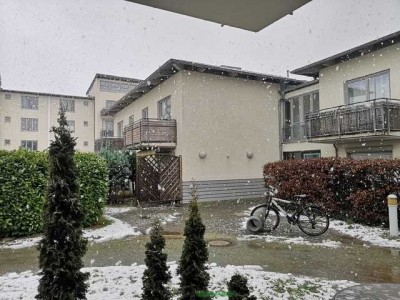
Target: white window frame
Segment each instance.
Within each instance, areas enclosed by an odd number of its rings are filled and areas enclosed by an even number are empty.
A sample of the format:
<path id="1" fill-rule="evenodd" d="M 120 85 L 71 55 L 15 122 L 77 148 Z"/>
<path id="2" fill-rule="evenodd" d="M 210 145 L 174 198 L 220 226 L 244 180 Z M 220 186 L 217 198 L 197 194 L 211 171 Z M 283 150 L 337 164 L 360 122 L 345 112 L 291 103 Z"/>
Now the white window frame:
<path id="1" fill-rule="evenodd" d="M 367 101 L 374 100 L 375 98 L 371 99 L 370 94 L 370 88 L 369 83 L 370 85 L 370 81 L 369 79 L 380 76 L 381 75 L 387 74 L 388 76 L 388 91 L 389 93 L 388 98 L 390 98 L 391 92 L 390 81 L 391 83 L 390 76 L 390 70 L 385 70 L 378 72 L 360 77 L 349 80 L 344 83 L 345 103 L 347 105 L 358 103 L 361 103 Z M 363 80 L 365 80 L 366 100 L 364 101 L 358 102 L 354 102 L 350 103 L 348 88 L 348 85 Z"/>
<path id="2" fill-rule="evenodd" d="M 37 132 L 38 130 L 39 122 L 38 118 L 21 118 L 21 131 L 33 131 Z"/>
<path id="3" fill-rule="evenodd" d="M 38 110 L 39 98 L 36 96 L 21 95 L 21 109 L 32 110 Z"/>
<path id="4" fill-rule="evenodd" d="M 21 140 L 21 147 L 24 148 L 36 151 L 38 150 L 38 141 L 36 140 Z"/>
<path id="5" fill-rule="evenodd" d="M 64 98 L 60 99 L 60 108 L 64 109 L 65 112 L 75 112 L 75 100 L 73 99 L 62 99 Z"/>
<path id="6" fill-rule="evenodd" d="M 162 99 L 163 100 L 158 101 L 158 118 L 161 120 L 171 120 L 172 109 L 171 108 L 171 96 L 168 96 Z"/>

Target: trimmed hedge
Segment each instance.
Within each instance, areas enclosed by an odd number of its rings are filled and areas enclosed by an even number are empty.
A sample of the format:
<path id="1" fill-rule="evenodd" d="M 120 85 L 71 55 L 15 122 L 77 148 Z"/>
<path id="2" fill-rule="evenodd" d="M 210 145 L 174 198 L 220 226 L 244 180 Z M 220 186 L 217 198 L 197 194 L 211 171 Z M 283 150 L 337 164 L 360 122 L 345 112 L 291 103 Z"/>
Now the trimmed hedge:
<path id="1" fill-rule="evenodd" d="M 16 151 L 0 151 L 0 237 L 9 236 L 20 236 L 29 235 L 42 232 L 43 227 L 44 205 L 46 198 L 47 187 L 49 172 L 49 166 L 48 157 L 46 152 L 36 152 L 21 149 Z M 80 195 L 85 214 L 84 226 L 89 226 L 97 222 L 98 218 L 102 215 L 102 211 L 107 197 L 108 187 L 108 171 L 106 161 L 95 154 L 89 153 L 76 153 L 75 157 L 79 173 L 80 189 Z"/>
<path id="2" fill-rule="evenodd" d="M 386 199 L 389 194 L 400 192 L 400 160 L 373 159 L 369 160 L 352 160 L 344 158 L 323 158 L 319 159 L 282 161 L 271 163 L 267 163 L 264 167 L 265 184 L 275 186 L 279 191 L 278 197 L 290 198 L 297 194 L 306 194 L 310 196 L 310 201 L 323 206 L 333 217 L 345 220 L 349 219 L 367 225 L 379 225 L 388 226 L 388 209 Z"/>

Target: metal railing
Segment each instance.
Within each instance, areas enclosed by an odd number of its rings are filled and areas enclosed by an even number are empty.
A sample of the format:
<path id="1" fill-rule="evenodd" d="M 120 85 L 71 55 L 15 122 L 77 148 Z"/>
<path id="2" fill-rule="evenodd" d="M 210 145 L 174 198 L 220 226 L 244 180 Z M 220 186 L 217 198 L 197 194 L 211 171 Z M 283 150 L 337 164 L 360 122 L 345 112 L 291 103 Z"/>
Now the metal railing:
<path id="1" fill-rule="evenodd" d="M 367 133 L 388 134 L 392 131 L 400 131 L 400 99 L 381 98 L 378 99 L 325 109 L 315 112 L 309 113 L 306 117 L 304 132 L 305 136 L 309 139 L 316 138 Z"/>
<path id="2" fill-rule="evenodd" d="M 176 120 L 143 119 L 140 119 L 134 123 L 125 127 L 124 132 L 124 136 L 125 146 L 132 148 L 143 146 L 152 145 L 161 146 L 166 143 L 176 143 L 177 139 L 176 128 Z"/>

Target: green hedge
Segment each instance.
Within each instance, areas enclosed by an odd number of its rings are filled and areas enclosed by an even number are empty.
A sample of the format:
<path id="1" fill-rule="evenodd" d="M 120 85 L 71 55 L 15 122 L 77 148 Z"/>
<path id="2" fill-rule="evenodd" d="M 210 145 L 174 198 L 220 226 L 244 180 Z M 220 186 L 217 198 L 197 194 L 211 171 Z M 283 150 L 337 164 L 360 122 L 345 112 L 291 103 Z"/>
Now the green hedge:
<path id="1" fill-rule="evenodd" d="M 297 194 L 308 194 L 312 202 L 323 206 L 333 217 L 346 220 L 350 219 L 368 225 L 379 225 L 388 226 L 388 209 L 386 197 L 392 193 L 396 194 L 400 192 L 400 160 L 396 159 L 390 160 L 379 159 L 363 160 L 354 160 L 343 158 L 323 158 L 319 159 L 282 161 L 273 163 L 267 163 L 264 167 L 265 184 L 275 186 L 279 191 L 278 197 L 290 198 Z"/>
<path id="2" fill-rule="evenodd" d="M 47 153 L 24 150 L 16 151 L 0 151 L 0 237 L 9 236 L 23 236 L 42 232 L 44 211 L 44 204 L 46 200 L 47 185 L 49 173 L 49 165 Z M 108 170 L 105 160 L 95 154 L 89 153 L 77 153 L 75 157 L 79 173 L 80 187 L 80 195 L 85 214 L 84 226 L 88 226 L 94 224 L 102 214 L 102 208 L 104 207 L 108 189 Z"/>

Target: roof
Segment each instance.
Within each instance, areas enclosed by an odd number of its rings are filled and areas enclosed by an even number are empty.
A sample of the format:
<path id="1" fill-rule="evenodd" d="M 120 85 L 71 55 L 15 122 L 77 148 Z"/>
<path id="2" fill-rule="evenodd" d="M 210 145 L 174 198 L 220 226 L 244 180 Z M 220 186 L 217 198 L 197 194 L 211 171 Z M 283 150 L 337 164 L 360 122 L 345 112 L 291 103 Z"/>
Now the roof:
<path id="1" fill-rule="evenodd" d="M 69 98 L 78 99 L 89 100 L 93 100 L 93 98 L 92 97 L 82 96 L 67 95 L 61 94 L 57 94 L 41 92 L 23 91 L 18 90 L 0 89 L 0 92 L 9 93 L 16 93 L 41 96 L 46 96 L 62 98 Z"/>
<path id="2" fill-rule="evenodd" d="M 252 31 L 257 32 L 285 16 L 290 15 L 298 8 L 311 1 L 311 0 L 255 0 L 248 1 L 240 0 L 158 0 L 126 0 L 128 1 L 160 9 L 221 24 L 221 27 L 225 25 Z"/>
<path id="3" fill-rule="evenodd" d="M 295 79 L 267 74 L 258 73 L 241 70 L 240 68 L 229 67 L 225 66 L 217 66 L 193 62 L 174 59 L 170 59 L 144 80 L 139 83 L 134 89 L 129 92 L 108 109 L 104 111 L 103 116 L 112 116 L 136 100 L 180 71 L 186 70 L 191 71 L 237 78 L 275 83 L 279 83 L 293 85 L 304 83 L 304 81 Z"/>
<path id="4" fill-rule="evenodd" d="M 378 50 L 392 45 L 400 42 L 400 31 L 396 32 L 388 35 L 369 42 L 353 48 L 335 55 L 327 58 L 308 65 L 291 71 L 292 74 L 302 75 L 306 76 L 310 76 L 316 78 L 319 76 L 319 71 L 324 68 L 361 56 Z"/>
<path id="5" fill-rule="evenodd" d="M 118 81 L 135 83 L 139 83 L 141 80 L 133 78 L 123 77 L 119 76 L 111 75 L 96 73 L 86 93 L 87 94 L 88 94 L 94 83 L 96 79 L 104 79 Z"/>
<path id="6" fill-rule="evenodd" d="M 317 79 L 315 80 L 314 80 L 302 83 L 302 84 L 294 86 L 290 86 L 283 90 L 284 93 L 287 93 L 295 91 L 309 86 L 315 85 L 319 83 L 319 80 Z"/>

